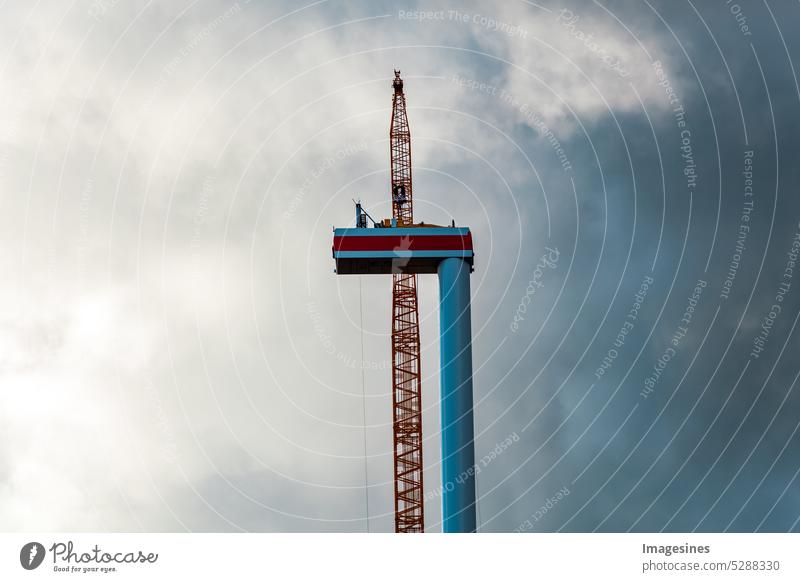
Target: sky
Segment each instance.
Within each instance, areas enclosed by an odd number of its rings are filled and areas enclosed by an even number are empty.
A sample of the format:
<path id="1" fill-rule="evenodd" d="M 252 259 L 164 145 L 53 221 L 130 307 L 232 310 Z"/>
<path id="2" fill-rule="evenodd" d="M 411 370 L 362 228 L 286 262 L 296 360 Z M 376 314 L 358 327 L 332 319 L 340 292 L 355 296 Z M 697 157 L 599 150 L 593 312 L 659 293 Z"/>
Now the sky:
<path id="1" fill-rule="evenodd" d="M 393 531 L 390 353 L 390 277 L 336 276 L 331 255 L 332 227 L 352 226 L 355 198 L 376 218 L 389 216 L 389 127 L 393 70 L 401 69 L 409 105 L 416 219 L 471 227 L 477 252 L 471 281 L 478 516 L 479 532 L 701 532 L 800 531 L 800 363 L 793 356 L 800 347 L 800 201 L 798 78 L 800 5 L 776 1 L 420 2 L 52 1 L 6 3 L 0 26 L 0 402 L 0 528 L 4 531 Z M 441 531 L 437 281 L 420 275 L 426 530 Z"/>

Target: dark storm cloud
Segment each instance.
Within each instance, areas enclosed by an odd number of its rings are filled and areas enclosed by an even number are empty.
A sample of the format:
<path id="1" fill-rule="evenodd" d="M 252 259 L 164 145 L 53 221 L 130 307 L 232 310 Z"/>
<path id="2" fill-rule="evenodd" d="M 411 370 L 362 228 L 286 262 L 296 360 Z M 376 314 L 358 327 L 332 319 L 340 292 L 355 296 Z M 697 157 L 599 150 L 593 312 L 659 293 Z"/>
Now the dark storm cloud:
<path id="1" fill-rule="evenodd" d="M 634 11 L 620 4 L 610 6 L 624 24 L 673 30 L 654 60 L 674 55 L 672 83 L 684 112 L 685 127 L 670 113 L 652 115 L 648 123 L 644 111 L 616 115 L 619 128 L 610 115 L 594 124 L 590 134 L 601 161 L 598 169 L 583 139 L 565 142 L 577 169 L 576 183 L 587 234 L 576 250 L 578 264 L 567 284 L 574 291 L 558 308 L 561 318 L 550 325 L 564 332 L 586 296 L 576 324 L 555 359 L 542 371 L 539 359 L 521 367 L 503 393 L 519 393 L 534 374 L 543 373 L 510 416 L 522 427 L 549 400 L 547 407 L 525 434 L 526 451 L 513 450 L 506 464 L 490 477 L 497 483 L 514 470 L 516 474 L 500 485 L 495 503 L 489 494 L 481 510 L 497 515 L 487 529 L 502 530 L 519 527 L 519 515 L 532 514 L 564 485 L 571 494 L 535 523 L 534 530 L 689 531 L 783 531 L 796 525 L 800 504 L 793 482 L 799 466 L 796 452 L 797 401 L 794 325 L 800 304 L 796 284 L 785 296 L 763 352 L 750 358 L 754 342 L 780 288 L 800 216 L 796 195 L 797 108 L 800 104 L 791 67 L 799 53 L 790 43 L 787 53 L 766 4 L 740 3 L 752 34 L 744 36 L 726 5 L 704 6 L 697 15 L 689 4 L 658 3 Z M 653 277 L 643 308 L 622 345 L 614 342 L 645 276 Z M 743 223 L 745 152 L 752 150 L 753 204 Z M 678 344 L 647 398 L 639 395 L 674 336 Z M 680 322 L 698 280 L 706 283 L 689 324 Z M 737 264 L 728 299 L 721 296 L 733 259 Z M 611 349 L 616 349 L 610 368 L 598 379 L 595 373 Z M 742 223 L 748 229 L 740 262 L 736 244 Z M 774 16 L 779 24 L 798 18 L 785 7 Z M 694 188 L 688 188 L 685 170 L 691 163 L 698 176 Z M 560 332 L 551 330 L 553 337 L 536 347 L 548 354 Z M 552 436 L 545 448 L 529 462 L 527 455 Z M 516 355 L 528 346 L 520 340 L 508 346 Z M 597 225 L 608 220 L 605 240 Z M 603 182 L 609 191 L 604 204 Z"/>

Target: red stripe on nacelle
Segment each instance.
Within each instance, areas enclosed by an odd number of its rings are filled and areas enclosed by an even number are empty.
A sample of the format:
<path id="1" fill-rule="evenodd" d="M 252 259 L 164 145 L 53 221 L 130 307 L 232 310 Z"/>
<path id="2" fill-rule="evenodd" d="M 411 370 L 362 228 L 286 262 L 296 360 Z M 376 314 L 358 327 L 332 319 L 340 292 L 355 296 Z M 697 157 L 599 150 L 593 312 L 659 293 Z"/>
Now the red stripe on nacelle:
<path id="1" fill-rule="evenodd" d="M 472 241 L 471 232 L 466 235 L 453 235 L 399 236 L 395 235 L 389 236 L 340 236 L 334 237 L 334 251 L 382 251 L 405 250 L 419 251 L 452 250 L 472 250 Z"/>

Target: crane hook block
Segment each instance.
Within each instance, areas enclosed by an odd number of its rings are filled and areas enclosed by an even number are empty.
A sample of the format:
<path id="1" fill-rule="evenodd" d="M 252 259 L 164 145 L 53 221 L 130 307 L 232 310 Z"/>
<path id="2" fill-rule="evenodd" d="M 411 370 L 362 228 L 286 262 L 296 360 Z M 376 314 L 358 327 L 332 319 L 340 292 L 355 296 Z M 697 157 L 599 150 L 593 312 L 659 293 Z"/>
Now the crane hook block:
<path id="1" fill-rule="evenodd" d="M 400 70 L 394 70 L 395 78 L 393 82 L 393 87 L 396 94 L 403 94 L 403 81 L 400 76 Z"/>

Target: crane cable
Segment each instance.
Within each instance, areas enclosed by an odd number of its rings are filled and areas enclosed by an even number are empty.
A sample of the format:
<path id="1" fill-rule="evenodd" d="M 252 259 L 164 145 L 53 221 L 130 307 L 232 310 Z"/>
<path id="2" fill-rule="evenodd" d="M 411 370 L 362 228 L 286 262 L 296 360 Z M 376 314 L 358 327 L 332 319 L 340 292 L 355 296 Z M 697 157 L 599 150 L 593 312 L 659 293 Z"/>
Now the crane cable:
<path id="1" fill-rule="evenodd" d="M 363 432 L 364 468 L 365 507 L 366 511 L 366 524 L 367 534 L 370 530 L 369 495 L 368 482 L 368 466 L 367 443 L 366 401 L 365 377 L 364 354 L 364 338 L 363 315 L 362 288 L 362 277 L 359 275 L 359 299 L 360 321 L 361 347 L 361 369 L 362 391 L 362 410 Z"/>

